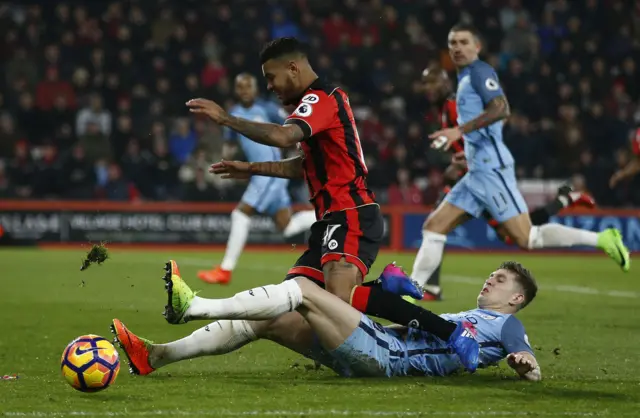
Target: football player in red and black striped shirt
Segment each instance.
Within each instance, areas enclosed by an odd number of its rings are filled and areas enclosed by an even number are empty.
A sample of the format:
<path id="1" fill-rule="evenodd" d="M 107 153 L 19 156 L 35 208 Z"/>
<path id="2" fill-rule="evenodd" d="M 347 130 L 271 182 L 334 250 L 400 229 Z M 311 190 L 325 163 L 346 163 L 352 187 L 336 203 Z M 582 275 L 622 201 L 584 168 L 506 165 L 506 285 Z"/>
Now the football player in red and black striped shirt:
<path id="1" fill-rule="evenodd" d="M 640 127 L 638 127 L 631 138 L 632 152 L 634 154 L 634 158 L 622 169 L 615 172 L 610 180 L 610 187 L 612 188 L 616 186 L 619 182 L 623 180 L 634 176 L 640 172 Z"/>
<path id="2" fill-rule="evenodd" d="M 466 326 L 447 321 L 432 313 L 403 300 L 399 295 L 384 291 L 379 280 L 362 285 L 363 280 L 376 258 L 384 231 L 383 219 L 378 205 L 366 182 L 367 173 L 360 141 L 347 94 L 338 87 L 331 87 L 321 82 L 311 66 L 303 48 L 295 38 L 279 38 L 267 44 L 261 54 L 262 69 L 270 91 L 274 92 L 286 107 L 292 105 L 296 108 L 283 125 L 256 122 L 232 116 L 212 101 L 201 99 L 190 100 L 187 104 L 191 112 L 205 114 L 216 122 L 233 130 L 258 143 L 285 148 L 298 145 L 303 155 L 291 159 L 273 162 L 254 162 L 224 161 L 213 165 L 210 171 L 226 178 L 247 178 L 253 175 L 306 179 L 318 220 L 312 227 L 307 249 L 288 272 L 286 279 L 310 279 L 366 314 L 384 318 L 402 325 L 412 325 L 446 340 L 462 358 L 471 359 L 471 364 L 477 364 L 476 341 L 466 345 L 460 341 L 474 337 L 465 332 Z"/>
<path id="3" fill-rule="evenodd" d="M 457 113 L 455 97 L 451 83 L 446 71 L 439 67 L 434 66 L 424 70 L 422 74 L 423 89 L 430 103 L 434 103 L 439 108 L 438 119 L 442 128 L 447 128 L 457 126 Z M 556 198 L 545 206 L 534 209 L 530 213 L 532 225 L 542 225 L 548 223 L 550 218 L 566 207 L 579 206 L 594 207 L 595 203 L 592 197 L 585 193 L 575 192 L 568 186 L 563 186 L 558 191 Z M 464 143 L 462 138 L 451 144 L 452 162 L 446 169 L 444 174 L 446 182 L 441 199 L 449 192 L 451 188 L 467 171 L 466 162 L 464 155 Z M 440 276 L 441 264 L 425 284 L 425 295 L 423 300 L 441 300 Z M 511 240 L 497 222 L 485 211 L 483 216 L 505 242 L 512 244 Z"/>

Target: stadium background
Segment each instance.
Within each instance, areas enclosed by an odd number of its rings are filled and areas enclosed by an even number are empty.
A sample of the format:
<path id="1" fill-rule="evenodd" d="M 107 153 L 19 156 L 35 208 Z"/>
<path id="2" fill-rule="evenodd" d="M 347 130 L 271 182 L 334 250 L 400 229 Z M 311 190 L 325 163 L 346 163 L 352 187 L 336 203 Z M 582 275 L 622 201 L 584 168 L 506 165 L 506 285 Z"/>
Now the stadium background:
<path id="1" fill-rule="evenodd" d="M 438 195 L 448 156 L 429 149 L 425 136 L 438 126 L 437 109 L 423 97 L 418 81 L 422 69 L 436 61 L 451 71 L 445 47 L 447 30 L 454 22 L 472 20 L 484 35 L 485 59 L 496 67 L 514 110 L 504 135 L 516 159 L 523 192 L 531 204 L 540 204 L 555 192 L 557 185 L 566 181 L 592 193 L 605 210 L 564 214 L 557 221 L 596 230 L 609 226 L 620 227 L 632 250 L 640 249 L 640 189 L 640 177 L 609 189 L 608 177 L 631 158 L 630 141 L 640 122 L 637 63 L 640 58 L 640 1 L 631 1 L 437 0 L 235 1 L 4 3 L 0 8 L 2 78 L 0 87 L 0 225 L 14 240 L 55 242 L 108 240 L 113 242 L 224 243 L 228 232 L 228 214 L 245 186 L 206 175 L 208 164 L 219 159 L 222 142 L 220 128 L 206 121 L 190 118 L 183 103 L 191 97 L 209 97 L 229 106 L 233 101 L 233 77 L 242 70 L 261 76 L 257 53 L 264 42 L 276 36 L 296 36 L 311 44 L 311 60 L 319 74 L 349 91 L 370 172 L 370 184 L 387 210 L 388 243 L 393 249 L 412 248 L 417 244 L 421 222 Z M 467 248 L 499 248 L 502 244 L 481 221 L 475 221 L 455 231 L 449 245 Z M 281 242 L 269 219 L 256 218 L 249 242 L 264 244 Z M 301 182 L 292 182 L 291 189 L 295 202 L 306 202 L 306 190 Z M 264 93 L 263 100 L 277 112 L 275 100 Z"/>
<path id="2" fill-rule="evenodd" d="M 519 382 L 506 364 L 470 375 L 463 374 L 447 378 L 345 379 L 269 342 L 253 343 L 230 355 L 186 361 L 145 378 L 127 376 L 125 359 L 115 386 L 97 394 L 77 394 L 60 377 L 60 354 L 71 339 L 90 332 L 107 337 L 109 321 L 118 316 L 134 331 L 161 343 L 181 338 L 201 325 L 167 326 L 160 314 L 166 298 L 160 277 L 166 259 L 177 259 L 184 278 L 206 297 L 228 297 L 245 289 L 278 282 L 300 254 L 300 247 L 264 246 L 277 240 L 269 220 L 257 217 L 250 238 L 262 251 L 245 251 L 229 286 L 206 286 L 196 279 L 197 271 L 222 259 L 221 248 L 172 246 L 151 249 L 109 246 L 112 258 L 102 265 L 78 271 L 89 240 L 116 238 L 121 242 L 192 242 L 225 243 L 229 214 L 243 188 L 198 172 L 220 156 L 220 133 L 215 126 L 186 117 L 187 125 L 174 119 L 187 116 L 184 99 L 200 95 L 230 103 L 232 77 L 241 70 L 259 74 L 257 52 L 263 42 L 273 36 L 297 33 L 312 43 L 315 68 L 350 90 L 377 194 L 385 203 L 390 248 L 401 249 L 414 246 L 447 157 L 430 151 L 422 139 L 437 123 L 432 106 L 413 88 L 423 68 L 433 59 L 446 65 L 445 32 L 458 19 L 473 19 L 488 40 L 488 59 L 496 64 L 515 110 L 505 134 L 521 168 L 520 186 L 531 204 L 543 203 L 560 183 L 579 173 L 605 210 L 564 213 L 560 221 L 593 229 L 619 225 L 630 248 L 640 249 L 638 183 L 627 182 L 611 192 L 606 185 L 609 176 L 629 155 L 628 135 L 637 127 L 638 100 L 636 68 L 638 61 L 638 1 L 523 0 L 524 9 L 509 1 L 464 0 L 162 1 L 45 1 L 24 0 L 0 3 L 0 230 L 7 229 L 0 244 L 75 241 L 68 249 L 0 248 L 3 320 L 0 329 L 0 375 L 20 375 L 19 379 L 0 382 L 0 416 L 13 417 L 240 417 L 350 417 L 491 416 L 638 417 L 640 382 L 637 273 L 624 274 L 606 256 L 560 255 L 518 252 L 512 256 L 535 272 L 541 290 L 532 306 L 519 313 L 543 371 L 542 383 Z M 480 221 L 458 228 L 448 243 L 487 251 L 446 255 L 443 267 L 444 301 L 424 306 L 439 313 L 469 310 L 486 275 L 507 258 L 492 232 Z M 386 251 L 379 256 L 370 276 L 375 277 L 389 261 L 411 267 L 416 250 L 401 253 Z M 391 199 L 400 167 L 409 168 L 410 183 L 401 188 L 402 206 Z M 103 99 L 104 111 L 84 111 L 93 91 Z M 304 190 L 296 183 L 292 191 L 298 202 L 305 202 Z M 89 123 L 86 131 L 76 129 L 78 116 Z M 286 15 L 280 23 L 274 21 L 277 7 Z"/>

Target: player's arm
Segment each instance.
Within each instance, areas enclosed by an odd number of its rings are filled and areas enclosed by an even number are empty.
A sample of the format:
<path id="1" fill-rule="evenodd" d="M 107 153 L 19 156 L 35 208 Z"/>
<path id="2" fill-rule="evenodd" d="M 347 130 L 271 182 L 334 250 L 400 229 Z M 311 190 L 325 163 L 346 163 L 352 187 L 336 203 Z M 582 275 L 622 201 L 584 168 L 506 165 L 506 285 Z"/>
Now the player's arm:
<path id="1" fill-rule="evenodd" d="M 250 163 L 250 171 L 252 175 L 258 175 L 274 177 L 294 179 L 303 177 L 303 156 L 300 155 L 292 158 L 276 161 L 254 162 Z"/>
<path id="2" fill-rule="evenodd" d="M 499 121 L 506 119 L 510 114 L 510 107 L 506 97 L 500 85 L 495 71 L 489 65 L 479 64 L 471 70 L 470 77 L 470 82 L 475 91 L 481 98 L 485 109 L 475 118 L 457 127 L 449 128 L 437 131 L 428 136 L 429 138 L 440 142 L 437 148 L 442 147 L 446 152 L 454 142 L 463 137 L 463 135 L 489 126 Z"/>
<path id="3" fill-rule="evenodd" d="M 483 112 L 477 117 L 459 127 L 462 134 L 466 134 L 488 126 L 494 123 L 505 119 L 509 117 L 510 113 L 509 104 L 505 95 L 494 98 L 489 102 L 488 102 Z"/>
<path id="4" fill-rule="evenodd" d="M 281 148 L 288 148 L 296 144 L 304 139 L 304 132 L 299 126 L 292 124 L 280 125 L 272 123 L 257 122 L 233 116 L 227 114 L 226 118 L 222 119 L 221 124 L 233 130 L 258 143 Z"/>
<path id="5" fill-rule="evenodd" d="M 508 118 L 510 114 L 510 107 L 507 99 L 499 83 L 497 76 L 492 68 L 487 65 L 479 65 L 471 70 L 470 81 L 474 89 L 482 99 L 484 106 L 484 110 L 480 115 L 464 124 L 459 127 L 461 133 L 466 134 L 486 127 L 494 123 Z"/>
<path id="6" fill-rule="evenodd" d="M 532 381 L 537 381 L 541 380 L 541 371 L 533 352 L 522 324 L 515 316 L 510 316 L 503 326 L 501 333 L 501 344 L 508 353 L 507 360 L 508 365 L 515 370 L 521 378 Z"/>
<path id="7" fill-rule="evenodd" d="M 303 156 L 300 156 L 278 161 L 252 162 L 252 163 L 241 161 L 221 161 L 212 165 L 209 170 L 209 172 L 220 176 L 224 179 L 247 179 L 254 175 L 294 179 L 303 177 Z"/>
<path id="8" fill-rule="evenodd" d="M 510 353 L 507 357 L 507 362 L 510 367 L 514 369 L 521 378 L 532 381 L 541 381 L 541 370 L 535 356 L 528 351 L 522 351 L 515 353 Z"/>
<path id="9" fill-rule="evenodd" d="M 271 123 L 257 122 L 231 115 L 213 101 L 199 98 L 190 100 L 185 104 L 190 108 L 190 112 L 198 114 L 204 114 L 220 125 L 231 129 L 256 142 L 261 144 L 283 148 L 288 148 L 303 140 L 304 136 L 303 130 L 298 126 L 294 124 L 279 125 Z"/>

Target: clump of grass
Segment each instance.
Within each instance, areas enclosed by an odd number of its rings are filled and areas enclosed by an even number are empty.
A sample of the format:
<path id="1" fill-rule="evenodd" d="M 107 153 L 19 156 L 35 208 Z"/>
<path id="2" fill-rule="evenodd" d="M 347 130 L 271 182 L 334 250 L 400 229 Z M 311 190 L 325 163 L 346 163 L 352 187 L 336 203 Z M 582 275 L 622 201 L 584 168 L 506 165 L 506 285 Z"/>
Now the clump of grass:
<path id="1" fill-rule="evenodd" d="M 106 261 L 109 257 L 108 251 L 106 247 L 104 242 L 97 244 L 93 244 L 90 250 L 88 251 L 86 256 L 82 263 L 80 271 L 84 271 L 85 270 L 95 263 L 99 265 Z"/>

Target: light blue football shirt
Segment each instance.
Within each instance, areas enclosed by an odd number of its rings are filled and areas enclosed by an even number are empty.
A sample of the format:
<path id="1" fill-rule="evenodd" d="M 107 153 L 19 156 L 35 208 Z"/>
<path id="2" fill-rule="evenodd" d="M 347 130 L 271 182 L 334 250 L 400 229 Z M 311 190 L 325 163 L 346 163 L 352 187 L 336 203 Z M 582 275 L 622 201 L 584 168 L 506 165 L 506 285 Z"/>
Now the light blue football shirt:
<path id="1" fill-rule="evenodd" d="M 458 74 L 458 86 L 456 96 L 456 100 L 458 116 L 457 121 L 459 126 L 464 124 L 478 117 L 484 110 L 486 106 L 491 100 L 504 94 L 495 71 L 490 65 L 479 59 L 461 69 Z M 514 162 L 513 156 L 504 143 L 502 133 L 503 121 L 493 123 L 489 126 L 464 135 L 465 155 L 468 163 L 469 171 L 489 171 L 503 167 L 513 166 Z"/>

